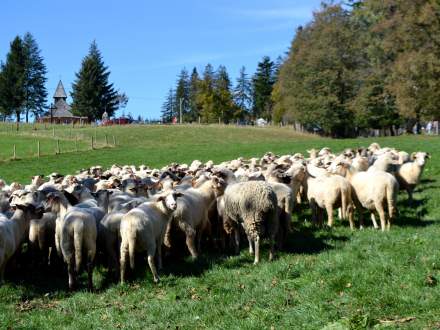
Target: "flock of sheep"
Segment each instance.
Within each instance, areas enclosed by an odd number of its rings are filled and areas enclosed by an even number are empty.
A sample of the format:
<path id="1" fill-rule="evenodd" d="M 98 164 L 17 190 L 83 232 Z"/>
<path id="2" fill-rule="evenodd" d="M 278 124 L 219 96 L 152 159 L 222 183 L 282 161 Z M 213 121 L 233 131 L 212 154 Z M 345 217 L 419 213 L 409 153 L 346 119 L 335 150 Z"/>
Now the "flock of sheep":
<path id="1" fill-rule="evenodd" d="M 98 166 L 70 175 L 51 174 L 47 183 L 42 175 L 33 177 L 31 184 L 24 187 L 17 183 L 7 184 L 0 180 L 0 282 L 4 279 L 5 269 L 9 260 L 21 250 L 21 244 L 26 242 L 33 261 L 47 266 L 53 258 L 59 258 L 66 262 L 70 289 L 77 287 L 77 275 L 84 266 L 88 274 L 88 288 L 93 289 L 92 275 L 96 254 L 101 254 L 106 257 L 109 272 L 116 271 L 121 282 L 125 281 L 128 266 L 135 269 L 135 254 L 140 252 L 146 255 L 155 282 L 159 281 L 158 270 L 162 269 L 162 251 L 182 250 L 185 244 L 193 258 L 198 258 L 202 244 L 210 244 L 217 249 L 238 251 L 241 237 L 247 237 L 250 253 L 254 255 L 254 263 L 260 262 L 260 240 L 267 237 L 270 241 L 270 260 L 274 257 L 275 249 L 281 249 L 291 228 L 291 217 L 297 204 L 308 203 L 312 211 L 312 221 L 321 226 L 325 209 L 327 216 L 327 225 L 332 228 L 334 221 L 334 211 L 339 210 L 339 218 L 348 220 L 351 228 L 355 229 L 354 210 L 358 214 L 360 227 L 364 226 L 363 213 L 368 210 L 375 228 L 379 228 L 375 215 L 379 216 L 381 230 L 389 230 L 397 211 L 396 200 L 399 189 L 407 190 L 410 203 L 413 191 L 420 179 L 428 154 L 423 151 L 411 154 L 391 148 L 381 148 L 376 142 L 367 148 L 347 149 L 339 154 L 332 153 L 330 149 L 310 150 L 308 159 L 301 154 L 277 156 L 269 152 L 261 158 L 246 159 L 241 158 L 215 165 L 211 160 L 206 163 L 195 160 L 190 165 L 174 163 L 161 169 L 151 169 L 145 166 L 113 166 L 105 171 Z M 184 243 L 177 238 L 184 235 Z"/>

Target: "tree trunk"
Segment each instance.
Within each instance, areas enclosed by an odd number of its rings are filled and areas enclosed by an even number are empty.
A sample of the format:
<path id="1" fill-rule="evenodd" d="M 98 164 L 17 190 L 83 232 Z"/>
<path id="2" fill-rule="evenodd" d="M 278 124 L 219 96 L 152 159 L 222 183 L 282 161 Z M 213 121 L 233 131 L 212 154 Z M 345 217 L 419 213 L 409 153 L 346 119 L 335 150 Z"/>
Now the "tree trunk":
<path id="1" fill-rule="evenodd" d="M 20 111 L 16 111 L 16 130 L 19 131 L 20 114 Z"/>
<path id="2" fill-rule="evenodd" d="M 25 113 L 26 119 L 26 123 L 30 122 L 29 121 L 28 118 L 29 120 L 29 110 L 26 110 L 26 115 Z"/>

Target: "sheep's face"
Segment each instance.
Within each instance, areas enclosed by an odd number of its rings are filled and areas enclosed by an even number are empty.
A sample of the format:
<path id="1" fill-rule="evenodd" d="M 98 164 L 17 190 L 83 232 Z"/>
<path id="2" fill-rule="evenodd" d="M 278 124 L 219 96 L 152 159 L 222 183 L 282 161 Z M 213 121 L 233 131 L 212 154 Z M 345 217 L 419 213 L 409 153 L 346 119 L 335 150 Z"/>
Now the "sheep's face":
<path id="1" fill-rule="evenodd" d="M 427 159 L 431 157 L 430 156 L 428 153 L 422 152 L 418 152 L 414 154 L 413 153 L 413 158 L 416 163 L 420 166 L 424 166 L 426 162 Z"/>
<path id="2" fill-rule="evenodd" d="M 39 204 L 40 200 L 40 193 L 38 192 L 33 192 L 22 190 L 16 190 L 11 196 L 10 201 L 10 205 L 14 207 L 18 205 L 35 205 Z"/>
<path id="3" fill-rule="evenodd" d="M 162 201 L 164 202 L 166 207 L 170 210 L 173 211 L 177 209 L 177 198 L 183 196 L 183 194 L 182 193 L 173 191 L 173 192 L 169 194 L 165 197 L 162 197 Z"/>

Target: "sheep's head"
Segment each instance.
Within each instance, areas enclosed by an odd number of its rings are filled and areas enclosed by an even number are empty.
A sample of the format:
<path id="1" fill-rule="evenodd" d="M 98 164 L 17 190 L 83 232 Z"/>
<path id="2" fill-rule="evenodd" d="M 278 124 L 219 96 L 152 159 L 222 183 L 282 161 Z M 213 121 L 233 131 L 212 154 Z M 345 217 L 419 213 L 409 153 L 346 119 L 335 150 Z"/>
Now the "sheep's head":
<path id="1" fill-rule="evenodd" d="M 212 187 L 216 196 L 216 197 L 220 196 L 224 194 L 224 191 L 227 185 L 226 181 L 222 178 L 214 176 L 211 179 Z"/>
<path id="2" fill-rule="evenodd" d="M 44 211 L 43 206 L 41 202 L 42 197 L 41 196 L 41 192 L 34 191 L 34 192 L 22 190 L 19 190 L 14 192 L 11 196 L 10 200 L 11 204 L 10 204 L 13 209 L 19 209 L 26 213 L 28 218 L 33 218 L 37 219 L 41 218 Z"/>
<path id="3" fill-rule="evenodd" d="M 430 158 L 430 154 L 425 152 L 415 152 L 411 154 L 411 159 L 415 162 L 420 166 L 424 166 L 426 162 L 426 160 Z"/>
<path id="4" fill-rule="evenodd" d="M 55 191 L 57 192 L 49 192 L 46 197 L 45 206 L 45 210 L 46 212 L 50 212 L 59 213 L 60 209 L 60 205 L 63 199 L 63 196 L 61 192 Z"/>
<path id="5" fill-rule="evenodd" d="M 184 194 L 180 192 L 173 190 L 173 191 L 166 195 L 159 196 L 157 199 L 158 203 L 160 201 L 164 204 L 166 208 L 172 211 L 176 210 L 177 208 L 177 198 L 184 196 Z"/>

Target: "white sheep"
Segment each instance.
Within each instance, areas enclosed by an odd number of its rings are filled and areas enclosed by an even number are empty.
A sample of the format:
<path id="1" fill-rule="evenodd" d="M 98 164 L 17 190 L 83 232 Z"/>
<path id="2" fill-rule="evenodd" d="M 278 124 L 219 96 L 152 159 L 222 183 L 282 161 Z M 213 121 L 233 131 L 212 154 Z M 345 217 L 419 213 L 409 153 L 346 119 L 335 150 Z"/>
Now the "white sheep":
<path id="1" fill-rule="evenodd" d="M 334 209 L 340 207 L 341 209 L 341 219 L 349 219 L 350 228 L 354 230 L 352 197 L 352 189 L 350 183 L 343 177 L 334 175 L 326 176 L 322 176 L 315 178 L 309 175 L 307 179 L 307 195 L 312 211 L 313 220 L 316 221 L 318 215 L 320 219 L 321 217 L 322 208 L 326 210 L 328 219 L 327 225 L 332 228 L 334 219 L 333 212 Z"/>
<path id="2" fill-rule="evenodd" d="M 69 285 L 70 290 L 75 289 L 77 280 L 77 273 L 79 272 L 83 259 L 85 259 L 87 268 L 88 278 L 88 286 L 89 290 L 93 290 L 93 269 L 96 250 L 97 229 L 95 217 L 84 208 L 79 208 L 73 207 L 62 193 L 53 192 L 48 194 L 48 209 L 58 215 L 55 234 L 55 241 L 58 251 L 60 251 L 68 267 Z"/>
<path id="3" fill-rule="evenodd" d="M 154 282 L 159 282 L 159 277 L 155 265 L 154 258 L 157 252 L 158 262 L 158 268 L 162 269 L 162 254 L 161 250 L 165 231 L 173 213 L 177 207 L 176 199 L 183 195 L 179 192 L 171 191 L 165 196 L 158 196 L 155 202 L 148 202 L 140 205 L 130 211 L 122 218 L 120 226 L 121 236 L 120 259 L 120 281 L 124 284 L 127 258 L 128 259 L 132 270 L 135 266 L 135 251 L 141 252 L 146 251 L 148 256 L 148 263 L 154 278 Z"/>
<path id="4" fill-rule="evenodd" d="M 339 167 L 343 171 L 339 172 L 348 179 L 353 188 L 353 198 L 355 205 L 359 212 L 360 216 L 360 223 L 363 227 L 363 219 L 362 208 L 369 210 L 372 215 L 371 219 L 375 228 L 378 228 L 373 212 L 375 211 L 379 214 L 382 231 L 389 230 L 393 219 L 396 213 L 397 197 L 399 185 L 395 177 L 391 174 L 384 171 L 374 170 L 376 171 L 357 172 L 349 163 L 341 163 Z M 388 213 L 385 212 L 387 207 Z"/>
<path id="5" fill-rule="evenodd" d="M 205 231 L 209 230 L 210 224 L 208 217 L 209 210 L 216 200 L 215 191 L 215 182 L 209 179 L 196 188 L 191 188 L 184 190 L 184 196 L 177 201 L 177 208 L 173 215 L 170 226 L 174 225 L 181 229 L 185 234 L 187 247 L 193 258 L 197 258 L 199 254 L 202 236 Z M 168 248 L 172 245 L 170 235 L 171 231 L 168 227 L 165 240 L 165 244 Z"/>
<path id="6" fill-rule="evenodd" d="M 411 157 L 412 161 L 403 164 L 399 166 L 396 172 L 396 177 L 400 185 L 400 189 L 404 189 L 407 191 L 409 203 L 412 203 L 413 199 L 412 195 L 414 190 L 416 186 L 419 182 L 427 159 L 430 158 L 429 153 L 422 152 L 412 153 Z"/>
<path id="7" fill-rule="evenodd" d="M 21 191 L 19 195 L 17 194 L 11 203 L 16 209 L 10 220 L 4 215 L 0 213 L 0 282 L 4 281 L 5 268 L 8 261 L 14 254 L 16 252 L 24 238 L 26 232 L 29 227 L 29 223 L 31 219 L 40 218 L 43 213 L 42 205 L 39 204 L 39 198 L 36 192 Z"/>

